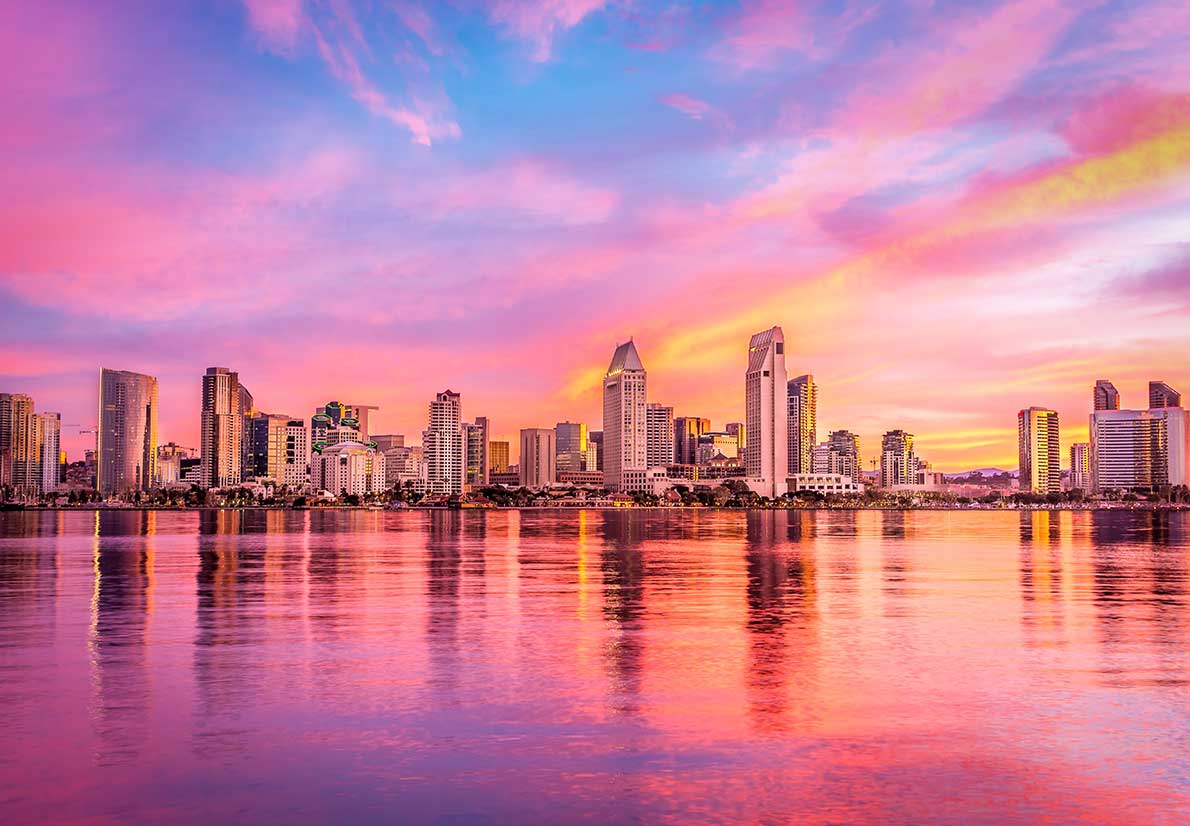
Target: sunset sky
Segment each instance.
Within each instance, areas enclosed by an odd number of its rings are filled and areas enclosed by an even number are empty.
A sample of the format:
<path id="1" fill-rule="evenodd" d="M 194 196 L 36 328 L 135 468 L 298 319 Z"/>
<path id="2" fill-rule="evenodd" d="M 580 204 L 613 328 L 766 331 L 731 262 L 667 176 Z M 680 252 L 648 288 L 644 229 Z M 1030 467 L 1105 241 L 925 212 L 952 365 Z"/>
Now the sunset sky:
<path id="1" fill-rule="evenodd" d="M 570 418 L 601 426 L 600 380 L 617 342 L 633 336 L 649 374 L 650 399 L 722 423 L 741 419 L 748 335 L 776 323 L 784 328 L 790 377 L 811 371 L 819 384 L 819 431 L 854 429 L 870 459 L 884 430 L 900 427 L 917 434 L 920 455 L 942 470 L 1016 465 L 1015 411 L 1035 404 L 1061 413 L 1064 445 L 1083 438 L 1094 379 L 1112 378 L 1128 407 L 1145 406 L 1147 380 L 1162 379 L 1190 395 L 1190 6 L 1187 2 L 699 2 L 300 0 L 63 3 L 49 0 L 0 7 L 0 322 L 0 391 L 31 393 L 39 410 L 61 410 L 72 460 L 92 441 L 99 366 L 150 373 L 161 379 L 160 440 L 197 445 L 201 372 L 211 364 L 235 368 L 263 410 L 307 417 L 328 399 L 381 405 L 372 430 L 420 437 L 430 397 L 448 387 L 462 393 L 464 416 L 489 415 L 497 437 Z"/>

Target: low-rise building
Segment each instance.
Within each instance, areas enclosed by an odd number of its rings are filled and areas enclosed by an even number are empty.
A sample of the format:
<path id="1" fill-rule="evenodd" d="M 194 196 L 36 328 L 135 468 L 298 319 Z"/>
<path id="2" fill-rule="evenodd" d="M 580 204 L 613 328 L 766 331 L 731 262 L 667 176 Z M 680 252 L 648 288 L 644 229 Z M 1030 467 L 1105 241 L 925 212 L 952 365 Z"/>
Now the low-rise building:
<path id="1" fill-rule="evenodd" d="M 335 495 L 352 494 L 359 496 L 380 493 L 386 489 L 385 463 L 383 454 L 379 454 L 372 446 L 359 442 L 346 441 L 315 448 L 311 458 L 311 486 L 316 491 L 326 491 Z"/>

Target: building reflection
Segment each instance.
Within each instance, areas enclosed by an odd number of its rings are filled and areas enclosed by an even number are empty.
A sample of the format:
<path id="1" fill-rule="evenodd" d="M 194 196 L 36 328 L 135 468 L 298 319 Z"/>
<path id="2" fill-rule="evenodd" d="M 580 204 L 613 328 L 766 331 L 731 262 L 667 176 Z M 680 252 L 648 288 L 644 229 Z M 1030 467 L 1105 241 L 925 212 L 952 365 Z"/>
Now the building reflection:
<path id="1" fill-rule="evenodd" d="M 645 519 L 645 513 L 623 510 L 602 512 L 600 569 L 603 583 L 603 614 L 610 631 L 610 638 L 606 648 L 605 661 L 611 688 L 607 705 L 614 716 L 639 718 L 643 673 L 643 620 L 645 612 L 644 591 L 645 566 L 642 547 Z"/>
<path id="2" fill-rule="evenodd" d="M 264 532 L 266 523 L 251 512 L 232 510 L 212 510 L 199 513 L 198 557 L 199 563 L 196 578 L 196 633 L 193 658 L 197 703 L 194 750 L 204 757 L 228 757 L 245 751 L 254 735 L 244 723 L 249 706 L 257 700 L 261 676 L 256 670 L 260 666 L 254 652 L 264 644 L 265 559 L 262 540 L 249 538 L 251 534 Z"/>
<path id="3" fill-rule="evenodd" d="M 902 616 L 909 613 L 911 603 L 909 599 L 910 575 L 910 550 L 903 541 L 913 535 L 912 517 L 907 511 L 885 510 L 880 512 L 881 522 L 881 533 L 886 541 L 881 543 L 881 588 L 884 595 L 892 598 L 883 600 L 883 608 L 885 616 Z"/>
<path id="4" fill-rule="evenodd" d="M 752 723 L 758 731 L 775 732 L 789 728 L 790 681 L 796 681 L 797 696 L 811 694 L 817 681 L 818 637 L 817 583 L 813 543 L 801 540 L 808 527 L 803 521 L 813 519 L 810 514 L 786 511 L 749 511 L 746 518 L 745 558 L 748 646 L 747 692 Z"/>
<path id="5" fill-rule="evenodd" d="M 1021 620 L 1027 646 L 1040 646 L 1064 642 L 1062 634 L 1065 621 L 1062 544 L 1062 513 L 1039 510 L 1019 512 L 1020 549 L 1019 554 L 1019 584 L 1022 602 Z"/>
<path id="6" fill-rule="evenodd" d="M 91 717 L 95 733 L 97 765 L 120 765 L 136 760 L 147 741 L 152 702 L 151 682 L 147 660 L 147 635 L 153 607 L 153 589 L 156 547 L 156 513 L 152 511 L 95 511 L 94 578 L 89 646 L 92 678 Z"/>
<path id="7" fill-rule="evenodd" d="M 460 583 L 462 571 L 462 547 L 465 515 L 461 511 L 445 510 L 429 511 L 426 539 L 426 643 L 429 659 L 429 684 L 434 691 L 436 703 L 450 704 L 456 701 L 461 668 L 459 634 L 460 610 Z"/>

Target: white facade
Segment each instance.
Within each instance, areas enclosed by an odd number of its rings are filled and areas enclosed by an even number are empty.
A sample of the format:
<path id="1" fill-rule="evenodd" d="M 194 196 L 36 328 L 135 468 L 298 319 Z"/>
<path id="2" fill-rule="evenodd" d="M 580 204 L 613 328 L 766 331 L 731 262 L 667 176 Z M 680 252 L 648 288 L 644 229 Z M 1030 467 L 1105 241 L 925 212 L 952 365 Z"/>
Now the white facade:
<path id="1" fill-rule="evenodd" d="M 646 469 L 648 465 L 646 381 L 647 375 L 633 342 L 618 345 L 604 379 L 603 392 L 603 469 L 605 476 L 605 488 L 614 491 L 627 490 L 623 477 L 625 471 Z"/>
<path id="2" fill-rule="evenodd" d="M 745 400 L 747 441 L 744 453 L 744 462 L 747 474 L 746 482 L 753 491 L 768 498 L 785 494 L 788 463 L 788 426 L 787 381 L 783 333 L 780 327 L 774 327 L 753 335 L 749 344 L 748 366 L 745 378 Z"/>
<path id="3" fill-rule="evenodd" d="M 310 445 L 309 432 L 303 420 L 290 420 L 281 430 L 284 440 L 284 448 L 277 481 L 292 488 L 305 489 L 310 481 Z"/>
<path id="4" fill-rule="evenodd" d="M 397 446 L 384 451 L 386 480 L 391 487 L 405 487 L 409 484 L 416 492 L 425 492 L 427 481 L 427 469 L 422 448 L 415 446 Z"/>
<path id="5" fill-rule="evenodd" d="M 326 491 L 333 495 L 353 494 L 361 497 L 370 493 L 380 493 L 386 489 L 385 465 L 384 457 L 368 445 L 357 442 L 342 442 L 316 451 L 311 458 L 311 481 L 313 492 Z"/>
<path id="6" fill-rule="evenodd" d="M 423 447 L 427 470 L 427 491 L 432 494 L 453 495 L 463 493 L 464 446 L 461 425 L 461 394 L 447 390 L 438 394 L 429 407 L 429 426 L 423 433 Z"/>
<path id="7" fill-rule="evenodd" d="M 647 466 L 651 468 L 673 464 L 674 450 L 674 423 L 673 408 L 656 403 L 648 403 L 646 409 L 647 435 Z"/>
<path id="8" fill-rule="evenodd" d="M 556 462 L 557 458 L 556 430 L 546 428 L 529 428 L 520 430 L 520 445 L 519 476 L 521 485 L 533 489 L 539 489 L 551 486 L 556 482 L 557 476 Z"/>
<path id="9" fill-rule="evenodd" d="M 815 473 L 811 474 L 798 474 L 790 477 L 791 492 L 804 490 L 828 494 L 861 493 L 864 487 L 857 483 L 848 476 L 842 474 L 822 473 Z"/>
<path id="10" fill-rule="evenodd" d="M 1090 415 L 1090 459 L 1093 491 L 1144 489 L 1190 484 L 1187 463 L 1190 452 L 1190 438 L 1184 409 L 1172 407 L 1152 410 L 1102 410 Z"/>
<path id="11" fill-rule="evenodd" d="M 880 469 L 880 487 L 885 488 L 903 487 L 917 484 L 918 474 L 918 461 L 913 449 L 913 435 L 899 429 L 885 433 L 882 439 Z"/>
<path id="12" fill-rule="evenodd" d="M 40 493 L 50 493 L 58 489 L 59 484 L 60 462 L 60 443 L 61 417 L 59 413 L 48 412 L 37 414 L 40 442 Z"/>

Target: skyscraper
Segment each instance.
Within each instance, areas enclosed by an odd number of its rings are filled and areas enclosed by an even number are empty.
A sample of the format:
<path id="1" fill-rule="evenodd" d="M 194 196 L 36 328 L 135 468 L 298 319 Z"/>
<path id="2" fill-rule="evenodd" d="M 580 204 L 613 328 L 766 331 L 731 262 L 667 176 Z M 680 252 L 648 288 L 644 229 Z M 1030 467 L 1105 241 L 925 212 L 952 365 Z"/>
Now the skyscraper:
<path id="1" fill-rule="evenodd" d="M 1090 443 L 1075 443 L 1070 446 L 1070 485 L 1071 489 L 1086 491 L 1091 488 L 1090 460 Z"/>
<path id="2" fill-rule="evenodd" d="M 423 432 L 423 447 L 427 476 L 427 491 L 432 494 L 452 495 L 463 493 L 463 438 L 461 428 L 461 395 L 455 392 L 446 390 L 436 395 L 435 400 L 429 404 L 428 428 Z"/>
<path id="3" fill-rule="evenodd" d="M 674 460 L 674 425 L 673 408 L 656 403 L 648 403 L 646 409 L 647 435 L 647 464 L 649 468 L 671 465 Z"/>
<path id="4" fill-rule="evenodd" d="M 99 379 L 99 414 L 98 419 L 96 485 L 101 496 L 119 496 L 133 491 L 151 489 L 156 475 L 158 400 L 158 383 L 155 377 L 124 371 L 101 368 Z"/>
<path id="5" fill-rule="evenodd" d="M 238 403 L 241 419 L 240 434 L 240 481 L 246 481 L 252 478 L 253 471 L 249 433 L 252 419 L 256 414 L 254 399 L 250 392 L 243 384 L 239 384 L 237 389 L 238 397 Z"/>
<path id="6" fill-rule="evenodd" d="M 308 486 L 310 479 L 311 446 L 309 432 L 305 422 L 299 419 L 290 419 L 283 428 L 284 451 L 281 463 L 281 473 L 277 481 L 292 488 L 304 489 Z"/>
<path id="7" fill-rule="evenodd" d="M 746 428 L 743 422 L 728 422 L 725 426 L 724 431 L 736 436 L 738 449 L 737 450 L 737 455 L 742 456 L 746 447 Z"/>
<path id="8" fill-rule="evenodd" d="M 588 444 L 587 465 L 583 470 L 596 471 L 604 471 L 604 447 L 603 430 L 598 431 L 589 431 L 588 436 Z M 592 463 L 592 453 L 595 457 Z"/>
<path id="9" fill-rule="evenodd" d="M 558 471 L 580 471 L 584 469 L 584 461 L 588 445 L 587 424 L 566 421 L 557 423 L 554 429 L 556 438 L 556 463 Z"/>
<path id="10" fill-rule="evenodd" d="M 18 494 L 36 495 L 41 480 L 38 423 L 35 416 L 33 399 L 28 394 L 0 394 L 0 484 L 12 486 Z"/>
<path id="11" fill-rule="evenodd" d="M 1104 378 L 1096 381 L 1093 392 L 1093 409 L 1097 411 L 1108 410 L 1116 410 L 1120 409 L 1120 395 L 1112 383 Z"/>
<path id="12" fill-rule="evenodd" d="M 913 448 L 913 435 L 897 429 L 885 433 L 882 438 L 882 447 L 880 467 L 881 477 L 881 487 L 889 487 L 915 484 L 917 477 L 917 461 Z"/>
<path id="13" fill-rule="evenodd" d="M 749 344 L 748 363 L 745 379 L 745 399 L 747 442 L 744 453 L 748 484 L 757 494 L 776 498 L 786 492 L 788 472 L 788 417 L 787 384 L 783 331 L 776 326 L 752 336 Z"/>
<path id="14" fill-rule="evenodd" d="M 522 486 L 532 488 L 543 488 L 554 484 L 557 478 L 556 461 L 557 455 L 556 430 L 547 428 L 528 428 L 520 430 L 520 453 L 519 464 L 520 482 Z"/>
<path id="15" fill-rule="evenodd" d="M 675 417 L 673 426 L 674 432 L 673 440 L 674 450 L 673 462 L 677 464 L 697 464 L 699 439 L 704 434 L 710 432 L 711 424 L 709 418 L 695 417 Z"/>
<path id="16" fill-rule="evenodd" d="M 792 475 L 812 472 L 812 450 L 817 441 L 816 420 L 816 387 L 812 375 L 802 375 L 788 382 L 788 473 Z"/>
<path id="17" fill-rule="evenodd" d="M 1051 410 L 1039 407 L 1031 407 L 1018 412 L 1019 482 L 1021 489 L 1040 494 L 1057 493 L 1061 488 L 1059 421 L 1058 414 Z"/>
<path id="18" fill-rule="evenodd" d="M 603 433 L 605 488 L 614 491 L 624 491 L 623 472 L 629 470 L 647 470 L 648 458 L 647 451 L 646 372 L 632 340 L 617 346 L 604 379 L 603 390 Z"/>
<path id="19" fill-rule="evenodd" d="M 505 473 L 509 471 L 510 457 L 510 446 L 508 441 L 489 441 L 489 459 L 490 463 L 489 476 L 491 472 L 500 472 Z"/>
<path id="20" fill-rule="evenodd" d="M 830 432 L 827 442 L 823 443 L 824 448 L 824 465 L 821 469 L 814 467 L 811 472 L 835 474 L 846 476 L 857 484 L 862 484 L 862 468 L 858 436 L 846 430 Z"/>
<path id="21" fill-rule="evenodd" d="M 327 415 L 334 426 L 339 426 L 342 422 L 347 421 L 348 426 L 358 431 L 362 442 L 367 443 L 370 438 L 370 413 L 379 409 L 379 406 L 343 403 L 333 401 L 315 410 L 315 415 Z"/>
<path id="22" fill-rule="evenodd" d="M 237 373 L 223 367 L 209 367 L 203 377 L 200 430 L 201 486 L 207 488 L 220 488 L 239 484 L 242 480 L 244 414 L 242 404 L 251 401 L 251 395 L 241 391 Z"/>
<path id="23" fill-rule="evenodd" d="M 289 440 L 288 429 L 294 420 L 290 416 L 256 411 L 246 419 L 246 427 L 243 441 L 245 445 L 241 470 L 242 482 L 254 479 L 266 479 L 278 484 L 284 483 L 285 463 Z"/>
<path id="24" fill-rule="evenodd" d="M 1157 409 L 1175 407 L 1181 407 L 1181 394 L 1165 383 L 1160 381 L 1149 381 L 1149 409 Z"/>
<path id="25" fill-rule="evenodd" d="M 38 423 L 40 480 L 39 493 L 50 493 L 58 489 L 60 470 L 60 442 L 61 420 L 60 414 L 55 412 L 37 414 Z"/>
<path id="26" fill-rule="evenodd" d="M 488 484 L 488 457 L 487 453 L 488 433 L 487 417 L 478 417 L 474 423 L 465 423 L 461 426 L 463 430 L 464 460 L 464 484 L 469 488 L 476 488 Z"/>
<path id="27" fill-rule="evenodd" d="M 1090 417 L 1092 489 L 1096 492 L 1142 490 L 1149 491 L 1166 486 L 1189 484 L 1188 465 L 1190 458 L 1190 434 L 1184 409 L 1176 406 L 1146 410 L 1118 410 L 1096 411 Z"/>

